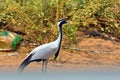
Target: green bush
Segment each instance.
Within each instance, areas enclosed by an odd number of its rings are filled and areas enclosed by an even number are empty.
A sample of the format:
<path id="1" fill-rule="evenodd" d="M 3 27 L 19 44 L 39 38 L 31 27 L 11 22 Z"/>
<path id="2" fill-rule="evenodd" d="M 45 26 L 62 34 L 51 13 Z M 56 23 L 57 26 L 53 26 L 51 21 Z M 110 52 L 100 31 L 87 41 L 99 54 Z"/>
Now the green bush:
<path id="1" fill-rule="evenodd" d="M 99 30 L 102 32 L 106 33 L 111 34 L 117 37 L 120 35 L 120 3 L 115 0 L 71 0 L 0 0 L 0 22 L 6 24 L 5 26 L 2 26 L 3 31 L 7 25 L 12 24 L 11 26 L 15 28 L 20 30 L 21 31 L 28 35 L 26 35 L 25 39 L 28 39 L 32 41 L 43 43 L 51 41 L 56 38 L 58 34 L 58 30 L 56 27 L 58 19 L 63 18 L 67 18 L 68 21 L 70 21 L 70 24 L 65 25 L 64 30 L 63 30 L 65 34 L 66 38 L 70 39 L 71 42 L 76 43 L 76 31 L 78 31 L 82 29 L 85 30 L 92 28 Z M 50 36 L 50 34 L 52 35 L 54 36 Z M 118 9 L 116 10 L 113 9 Z"/>
<path id="2" fill-rule="evenodd" d="M 69 15 L 72 16 L 72 21 L 77 22 L 75 23 L 80 25 L 79 28 L 83 28 L 81 29 L 85 28 L 85 30 L 92 28 L 96 29 L 102 32 L 114 35 L 114 36 L 118 36 L 120 33 L 120 17 L 119 19 L 120 15 L 120 6 L 119 8 L 120 3 L 120 2 L 119 2 L 116 0 L 78 0 L 77 9 L 71 12 Z"/>

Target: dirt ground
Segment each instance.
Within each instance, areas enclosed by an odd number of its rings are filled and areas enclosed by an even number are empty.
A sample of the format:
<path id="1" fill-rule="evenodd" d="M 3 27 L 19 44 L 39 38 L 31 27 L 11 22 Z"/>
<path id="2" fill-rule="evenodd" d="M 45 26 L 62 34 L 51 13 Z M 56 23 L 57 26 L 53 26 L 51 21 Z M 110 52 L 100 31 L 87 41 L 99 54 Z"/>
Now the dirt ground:
<path id="1" fill-rule="evenodd" d="M 106 70 L 120 70 L 120 43 L 115 41 L 100 39 L 102 38 L 90 38 L 86 37 L 88 38 L 82 38 L 76 46 L 71 46 L 73 47 L 67 46 L 67 47 L 62 44 L 62 45 L 59 57 L 57 62 L 54 62 L 51 57 L 48 66 L 48 71 L 63 71 L 86 70 L 101 70 L 99 69 Z M 0 71 L 17 71 L 17 69 L 20 64 L 29 53 L 35 46 L 25 46 L 22 42 L 21 45 L 17 50 L 18 51 L 12 52 L 0 52 Z M 36 63 L 32 63 L 24 70 L 29 71 L 41 71 L 41 63 L 38 63 L 34 62 Z"/>

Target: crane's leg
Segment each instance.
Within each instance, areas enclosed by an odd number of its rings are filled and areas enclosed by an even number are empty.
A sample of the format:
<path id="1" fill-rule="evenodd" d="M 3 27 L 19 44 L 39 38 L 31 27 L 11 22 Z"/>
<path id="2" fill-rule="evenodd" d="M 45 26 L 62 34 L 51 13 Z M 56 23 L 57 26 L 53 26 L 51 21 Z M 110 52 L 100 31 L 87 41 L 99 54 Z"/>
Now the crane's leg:
<path id="1" fill-rule="evenodd" d="M 44 72 L 44 68 L 45 60 L 43 60 L 42 68 L 42 72 Z"/>
<path id="2" fill-rule="evenodd" d="M 47 69 L 48 59 L 44 59 L 43 61 L 42 68 L 42 72 L 45 72 Z"/>
<path id="3" fill-rule="evenodd" d="M 47 69 L 48 59 L 46 59 L 45 62 L 45 71 L 47 71 Z"/>

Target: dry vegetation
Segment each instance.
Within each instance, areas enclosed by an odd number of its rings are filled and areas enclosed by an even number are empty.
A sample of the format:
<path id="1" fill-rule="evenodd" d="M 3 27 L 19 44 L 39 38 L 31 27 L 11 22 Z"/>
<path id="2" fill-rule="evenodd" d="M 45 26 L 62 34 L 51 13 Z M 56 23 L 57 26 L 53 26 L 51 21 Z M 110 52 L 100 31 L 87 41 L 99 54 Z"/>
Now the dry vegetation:
<path id="1" fill-rule="evenodd" d="M 67 0 L 24 0 L 26 1 L 20 0 L 0 0 L 0 31 L 4 31 L 5 30 L 17 33 L 23 37 L 23 41 L 21 43 L 18 47 L 16 51 L 18 54 L 13 55 L 11 54 L 15 52 L 0 52 L 0 70 L 5 70 L 9 68 L 11 68 L 11 70 L 16 69 L 18 66 L 31 50 L 38 45 L 49 42 L 56 39 L 57 35 L 58 35 L 58 31 L 56 27 L 56 24 L 59 18 L 66 18 L 66 19 L 71 22 L 69 23 L 63 27 L 64 34 L 63 39 L 60 55 L 57 62 L 61 63 L 62 64 L 74 64 L 66 67 L 71 67 L 76 64 L 80 64 L 79 68 L 82 64 L 89 65 L 108 65 L 119 66 L 120 64 L 119 51 L 120 53 L 120 42 L 119 44 L 120 38 L 120 2 L 117 0 L 73 0 L 75 1 Z M 35 64 L 34 67 L 39 66 L 39 64 Z M 102 35 L 95 35 L 97 34 L 101 33 L 100 34 Z M 53 63 L 51 59 L 51 64 Z M 63 68 L 60 69 L 64 69 L 64 66 Z"/>

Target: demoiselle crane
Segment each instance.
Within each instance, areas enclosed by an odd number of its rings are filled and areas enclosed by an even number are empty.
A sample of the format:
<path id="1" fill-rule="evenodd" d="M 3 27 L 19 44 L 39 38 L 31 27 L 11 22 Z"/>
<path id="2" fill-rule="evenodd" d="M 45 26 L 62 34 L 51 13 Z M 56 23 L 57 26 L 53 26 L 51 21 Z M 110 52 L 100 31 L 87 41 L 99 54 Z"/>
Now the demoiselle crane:
<path id="1" fill-rule="evenodd" d="M 65 19 L 62 19 L 58 21 L 59 34 L 58 38 L 54 41 L 46 44 L 41 45 L 32 50 L 28 56 L 26 58 L 21 64 L 18 69 L 19 71 L 23 71 L 26 66 L 32 62 L 38 62 L 43 61 L 42 66 L 42 71 L 46 71 L 49 58 L 53 55 L 55 55 L 54 59 L 56 59 L 59 54 L 61 44 L 62 38 L 62 25 L 66 23 L 67 23 Z"/>

